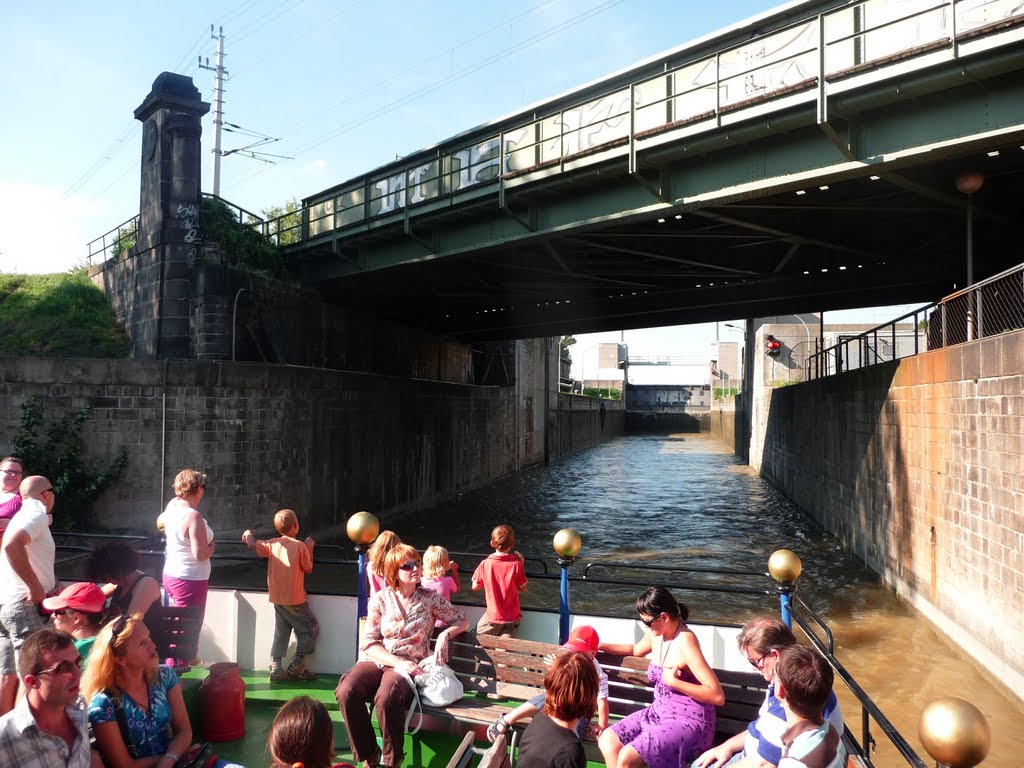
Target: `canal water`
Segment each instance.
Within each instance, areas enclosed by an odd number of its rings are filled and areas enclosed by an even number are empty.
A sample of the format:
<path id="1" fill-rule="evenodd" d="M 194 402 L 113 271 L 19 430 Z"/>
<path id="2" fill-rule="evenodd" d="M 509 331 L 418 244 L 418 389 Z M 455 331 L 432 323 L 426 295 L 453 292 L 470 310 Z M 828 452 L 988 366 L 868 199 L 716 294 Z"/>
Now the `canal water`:
<path id="1" fill-rule="evenodd" d="M 929 623 L 887 590 L 869 570 L 769 484 L 735 458 L 729 448 L 709 434 L 682 434 L 667 436 L 637 435 L 617 439 L 548 467 L 529 470 L 393 526 L 404 539 L 420 548 L 439 543 L 454 551 L 479 552 L 486 550 L 491 528 L 500 522 L 513 525 L 523 554 L 543 560 L 555 571 L 550 542 L 557 529 L 570 526 L 583 534 L 583 547 L 572 572 L 579 576 L 585 564 L 593 560 L 641 562 L 660 566 L 765 570 L 768 556 L 782 546 L 799 553 L 805 567 L 798 586 L 801 598 L 827 619 L 835 634 L 837 656 L 923 758 L 927 756 L 917 739 L 917 721 L 922 708 L 937 697 L 955 695 L 971 701 L 984 713 L 992 728 L 992 749 L 983 765 L 989 768 L 1017 768 L 1024 753 L 1024 707 L 992 685 L 973 662 L 939 636 Z M 773 602 L 731 596 L 715 597 L 675 590 L 690 607 L 692 619 L 742 621 L 773 606 Z M 582 609 L 630 615 L 638 589 L 618 589 L 573 583 L 572 604 Z M 557 581 L 533 579 L 523 603 L 549 608 L 557 604 Z M 837 680 L 836 687 L 850 726 L 860 739 L 859 708 Z M 884 737 L 873 727 L 880 749 L 876 766 L 902 766 L 906 763 L 883 746 Z M 649 573 L 647 579 L 676 584 L 697 578 L 691 574 Z M 622 570 L 614 576 L 643 579 L 645 574 Z M 462 591 L 469 591 L 467 571 Z M 540 570 L 531 560 L 527 570 Z M 614 575 L 606 570 L 591 575 Z"/>
<path id="2" fill-rule="evenodd" d="M 463 589 L 456 602 L 480 603 L 480 594 L 469 591 L 469 579 L 476 562 L 487 553 L 490 530 L 500 522 L 513 525 L 532 580 L 522 599 L 525 606 L 550 609 L 558 606 L 557 564 L 550 544 L 555 531 L 568 526 L 583 534 L 583 547 L 571 571 L 578 578 L 592 560 L 680 568 L 713 568 L 765 572 L 768 555 L 785 546 L 801 556 L 804 570 L 798 586 L 799 597 L 827 620 L 835 635 L 836 655 L 929 765 L 916 733 L 919 714 L 928 701 L 953 694 L 972 702 L 984 713 L 992 729 L 992 746 L 984 768 L 1018 768 L 1024 754 L 1024 708 L 990 681 L 970 659 L 943 639 L 915 610 L 899 601 L 866 567 L 764 480 L 736 459 L 729 448 L 709 434 L 627 435 L 546 467 L 533 468 L 427 511 L 382 522 L 419 549 L 438 543 L 452 551 L 464 566 Z M 742 622 L 755 615 L 777 610 L 777 599 L 725 594 L 712 596 L 675 587 L 690 581 L 750 584 L 734 577 L 604 568 L 589 575 L 636 580 L 637 586 L 621 587 L 573 581 L 571 600 L 575 609 L 632 617 L 634 597 L 649 583 L 667 583 L 690 608 L 692 620 Z M 309 591 L 354 594 L 353 547 L 337 543 L 338 535 L 319 538 L 314 572 L 306 579 Z M 261 589 L 266 584 L 266 569 L 228 531 L 218 531 L 218 552 L 211 585 Z M 891 749 L 877 727 L 872 727 L 879 749 L 874 763 L 881 768 L 900 768 L 907 764 Z M 849 726 L 860 739 L 860 707 L 837 679 L 836 688 Z M 146 570 L 158 576 L 163 557 L 146 557 Z M 63 574 L 80 577 L 81 559 L 64 566 Z M 274 535 L 267 522 L 255 531 L 260 538 Z M 210 518 L 216 530 L 216 510 Z"/>

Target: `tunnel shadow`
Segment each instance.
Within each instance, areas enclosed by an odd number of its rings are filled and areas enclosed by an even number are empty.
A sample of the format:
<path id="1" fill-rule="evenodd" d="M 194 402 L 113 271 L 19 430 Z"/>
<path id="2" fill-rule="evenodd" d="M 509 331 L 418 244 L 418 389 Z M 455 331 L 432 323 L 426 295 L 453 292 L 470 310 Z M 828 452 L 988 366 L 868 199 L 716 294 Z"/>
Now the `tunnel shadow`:
<path id="1" fill-rule="evenodd" d="M 879 575 L 893 573 L 917 591 L 925 592 L 920 583 L 912 543 L 912 500 L 910 473 L 904 438 L 907 414 L 898 406 L 899 393 L 893 393 L 893 382 L 900 365 L 898 360 L 772 391 L 766 420 L 761 474 Z"/>

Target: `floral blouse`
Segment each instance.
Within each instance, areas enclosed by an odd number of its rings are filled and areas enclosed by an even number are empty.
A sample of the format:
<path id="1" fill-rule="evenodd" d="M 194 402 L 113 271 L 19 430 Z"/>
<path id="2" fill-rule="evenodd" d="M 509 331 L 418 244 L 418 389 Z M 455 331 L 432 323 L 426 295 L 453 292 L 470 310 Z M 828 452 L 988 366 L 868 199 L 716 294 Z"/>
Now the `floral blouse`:
<path id="1" fill-rule="evenodd" d="M 441 621 L 448 626 L 464 619 L 464 614 L 437 593 L 418 586 L 411 599 L 408 609 L 403 609 L 398 600 L 398 594 L 393 588 L 387 588 L 375 594 L 369 602 L 366 629 L 360 650 L 364 651 L 374 644 L 380 644 L 393 655 L 417 662 L 429 655 L 429 643 L 436 621 Z"/>
<path id="2" fill-rule="evenodd" d="M 128 734 L 131 744 L 125 747 L 134 747 L 136 757 L 147 757 L 164 754 L 171 737 L 170 728 L 172 717 L 171 707 L 168 698 L 168 691 L 180 683 L 172 668 L 160 664 L 158 678 L 149 685 L 149 703 L 148 712 L 142 710 L 128 694 L 122 694 L 121 707 L 126 719 Z M 109 722 L 118 722 L 112 698 L 104 691 L 94 696 L 89 707 L 89 722 L 94 725 Z"/>

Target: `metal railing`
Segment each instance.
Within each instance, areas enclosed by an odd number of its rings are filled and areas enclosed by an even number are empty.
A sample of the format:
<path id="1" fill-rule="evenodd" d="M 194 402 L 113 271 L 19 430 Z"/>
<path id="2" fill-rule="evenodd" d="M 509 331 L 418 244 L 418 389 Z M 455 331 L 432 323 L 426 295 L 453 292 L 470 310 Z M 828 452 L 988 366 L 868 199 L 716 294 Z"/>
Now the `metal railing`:
<path id="1" fill-rule="evenodd" d="M 842 338 L 837 344 L 808 356 L 806 364 L 806 379 L 810 380 L 916 355 L 921 353 L 1024 328 L 1024 264 L 1021 264 L 884 324 L 857 335 Z"/>
<path id="2" fill-rule="evenodd" d="M 684 126 L 689 133 L 719 129 L 724 114 L 776 101 L 779 108 L 792 106 L 790 96 L 816 103 L 819 117 L 825 120 L 830 87 L 869 70 L 891 64 L 906 70 L 960 57 L 965 42 L 1024 22 L 1024 6 L 1004 0 L 921 0 L 896 10 L 887 0 L 863 0 L 789 24 L 695 61 L 668 65 L 665 70 L 494 134 L 466 138 L 466 145 L 415 155 L 404 165 L 394 165 L 353 181 L 343 189 L 311 199 L 301 212 L 301 224 L 296 226 L 294 214 L 287 214 L 277 226 L 299 242 L 391 215 L 407 215 L 419 205 L 459 195 L 475 196 L 497 188 L 499 205 L 503 205 L 506 181 L 536 173 L 538 179 L 586 156 L 625 146 L 630 173 L 636 171 L 636 155 L 646 139 Z"/>
<path id="3" fill-rule="evenodd" d="M 136 243 L 137 233 L 140 216 L 135 215 L 87 244 L 88 256 L 88 265 L 93 267 L 94 257 L 99 264 L 130 250 Z"/>

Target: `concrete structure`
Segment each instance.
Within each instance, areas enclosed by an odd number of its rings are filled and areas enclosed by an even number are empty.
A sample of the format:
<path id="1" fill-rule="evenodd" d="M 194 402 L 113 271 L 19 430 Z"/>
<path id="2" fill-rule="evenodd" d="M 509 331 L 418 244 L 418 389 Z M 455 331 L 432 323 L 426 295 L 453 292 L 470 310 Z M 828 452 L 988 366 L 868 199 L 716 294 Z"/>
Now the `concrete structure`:
<path id="1" fill-rule="evenodd" d="M 129 334 L 131 356 L 143 358 L 186 358 L 191 356 L 191 331 L 190 270 L 200 256 L 203 242 L 199 219 L 201 154 L 201 118 L 209 109 L 189 77 L 166 72 L 155 79 L 152 90 L 135 112 L 135 117 L 142 122 L 140 217 L 135 246 L 91 273 L 92 280 L 104 290 Z"/>
<path id="2" fill-rule="evenodd" d="M 302 510 L 306 530 L 314 531 L 340 524 L 356 510 L 370 509 L 387 520 L 484 484 L 532 464 L 591 447 L 623 432 L 622 404 L 557 394 L 557 366 L 544 365 L 545 340 L 519 341 L 519 386 L 485 387 L 413 378 L 262 364 L 124 360 L 70 360 L 18 358 L 0 360 L 0 455 L 6 455 L 20 423 L 21 404 L 34 394 L 40 397 L 48 421 L 74 415 L 84 406 L 92 407 L 86 444 L 91 455 L 110 460 L 123 447 L 129 454 L 128 474 L 100 498 L 96 511 L 101 526 L 149 531 L 170 494 L 173 477 L 181 467 L 197 467 L 210 475 L 206 506 L 215 530 L 232 531 L 267 520 L 283 505 Z"/>
<path id="3" fill-rule="evenodd" d="M 638 385 L 630 384 L 625 391 L 626 409 L 626 423 L 629 430 L 681 431 L 696 432 L 710 430 L 709 417 L 712 399 L 711 388 L 707 385 Z"/>
<path id="4" fill-rule="evenodd" d="M 842 541 L 1018 697 L 1024 692 L 1024 663 L 1019 652 L 1024 627 L 1024 330 L 1012 332 L 769 392 L 760 473 Z"/>

